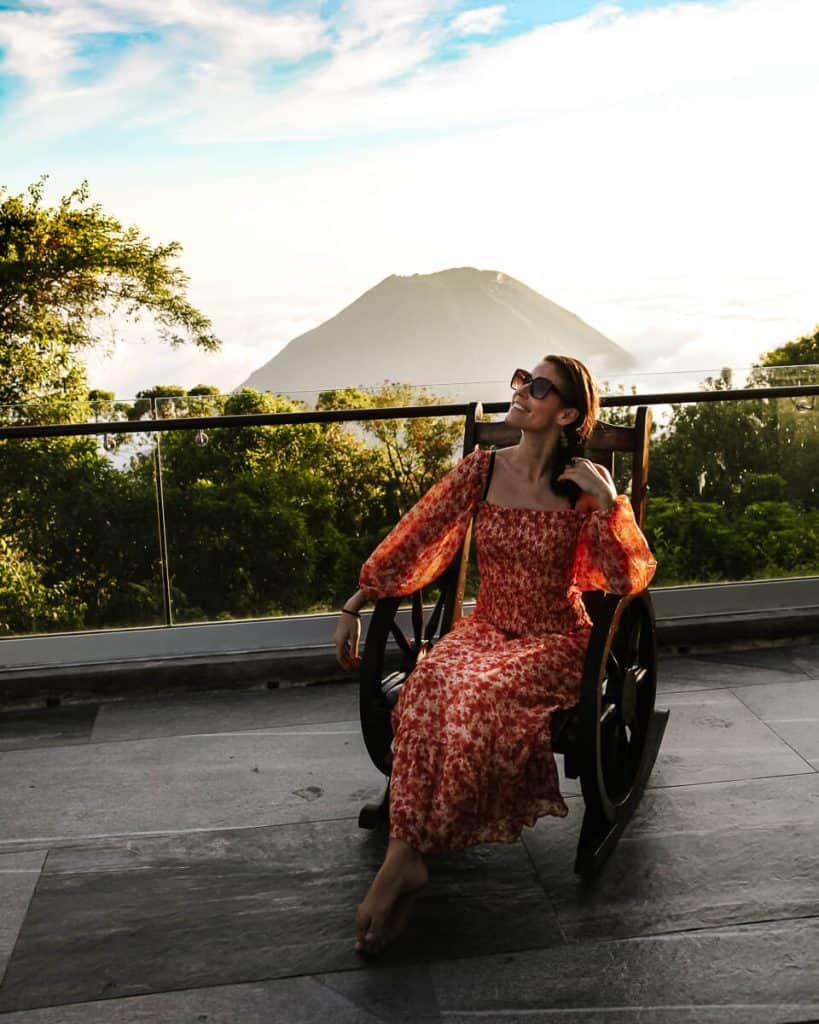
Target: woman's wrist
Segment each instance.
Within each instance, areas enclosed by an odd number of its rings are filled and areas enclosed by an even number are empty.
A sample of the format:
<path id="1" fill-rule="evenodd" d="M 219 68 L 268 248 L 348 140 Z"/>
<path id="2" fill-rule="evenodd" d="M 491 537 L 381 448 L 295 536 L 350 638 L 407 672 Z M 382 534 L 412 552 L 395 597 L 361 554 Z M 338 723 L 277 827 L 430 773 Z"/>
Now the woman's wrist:
<path id="1" fill-rule="evenodd" d="M 358 590 L 342 604 L 341 611 L 360 619 L 360 611 L 366 600 L 362 591 Z"/>
<path id="2" fill-rule="evenodd" d="M 598 496 L 598 503 L 601 512 L 606 513 L 612 509 L 616 503 L 617 494 L 613 495 L 607 492 L 606 494 Z"/>

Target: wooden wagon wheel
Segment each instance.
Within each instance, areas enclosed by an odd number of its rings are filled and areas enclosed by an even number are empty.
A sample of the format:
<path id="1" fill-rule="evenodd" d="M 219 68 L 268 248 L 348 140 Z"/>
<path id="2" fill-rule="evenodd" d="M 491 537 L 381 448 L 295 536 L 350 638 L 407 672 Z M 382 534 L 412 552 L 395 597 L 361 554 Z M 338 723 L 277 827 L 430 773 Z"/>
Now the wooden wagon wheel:
<path id="1" fill-rule="evenodd" d="M 439 614 L 434 613 L 426 622 L 422 590 L 412 594 L 411 635 L 407 636 L 396 620 L 400 598 L 383 598 L 376 602 L 368 627 L 360 673 L 360 718 L 365 745 L 373 763 L 383 774 L 389 777 L 392 738 L 391 711 L 396 702 L 403 682 L 432 644 L 432 635 L 438 624 Z M 359 813 L 359 826 L 368 830 L 387 825 L 389 814 L 389 786 L 380 801 L 366 804 Z M 400 658 L 399 668 L 385 675 L 385 659 L 387 644 L 390 634 L 396 640 Z"/>
<path id="2" fill-rule="evenodd" d="M 596 872 L 610 852 L 634 810 L 656 757 L 669 712 L 655 710 L 657 670 L 656 634 L 653 609 L 648 592 L 626 597 L 605 597 L 606 613 L 597 616 L 587 655 L 579 707 L 581 752 L 580 779 L 586 808 L 575 870 L 586 875 Z"/>
<path id="3" fill-rule="evenodd" d="M 440 588 L 440 597 L 430 612 L 424 606 L 422 589 L 411 594 L 411 630 L 408 636 L 396 620 L 401 598 L 383 598 L 376 602 L 368 628 L 360 671 L 360 719 L 366 748 L 375 766 L 386 776 L 390 775 L 390 758 L 392 739 L 391 711 L 397 701 L 403 683 L 415 666 L 445 631 L 446 586 L 452 574 L 451 566 L 436 583 Z M 386 821 L 388 793 L 379 804 L 367 804 L 358 816 L 361 827 L 373 828 Z M 390 635 L 395 641 L 399 656 L 399 666 L 391 672 L 385 673 L 385 655 Z"/>

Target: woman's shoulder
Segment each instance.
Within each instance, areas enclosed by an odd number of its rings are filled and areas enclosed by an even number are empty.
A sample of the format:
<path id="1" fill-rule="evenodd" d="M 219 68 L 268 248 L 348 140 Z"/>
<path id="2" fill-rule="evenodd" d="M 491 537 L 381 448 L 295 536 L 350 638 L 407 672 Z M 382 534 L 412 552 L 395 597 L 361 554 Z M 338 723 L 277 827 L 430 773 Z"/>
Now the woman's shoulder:
<path id="1" fill-rule="evenodd" d="M 477 447 L 457 462 L 454 468 L 467 473 L 476 472 L 484 472 L 490 460 L 491 454 L 491 450 Z"/>
<path id="2" fill-rule="evenodd" d="M 438 481 L 434 489 L 443 488 L 461 487 L 467 485 L 471 487 L 478 486 L 478 482 L 484 479 L 486 474 L 489 460 L 489 451 L 477 448 L 458 460 L 451 467 Z"/>

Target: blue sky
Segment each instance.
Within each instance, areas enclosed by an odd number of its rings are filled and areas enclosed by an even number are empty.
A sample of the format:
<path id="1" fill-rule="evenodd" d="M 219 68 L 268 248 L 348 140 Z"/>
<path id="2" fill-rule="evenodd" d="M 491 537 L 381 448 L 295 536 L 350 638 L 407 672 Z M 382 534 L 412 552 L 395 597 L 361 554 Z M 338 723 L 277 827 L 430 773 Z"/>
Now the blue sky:
<path id="1" fill-rule="evenodd" d="M 819 82 L 813 44 L 819 33 L 819 7 L 814 0 L 649 0 L 474 3 L 453 0 L 39 0 L 0 4 L 0 182 L 17 191 L 46 172 L 54 197 L 88 178 L 94 199 L 156 240 L 181 240 L 193 298 L 210 314 L 226 345 L 219 357 L 167 352 L 131 332 L 114 357 L 91 366 L 96 383 L 112 383 L 123 394 L 162 379 L 188 384 L 216 378 L 232 387 L 292 337 L 325 319 L 389 273 L 431 272 L 456 264 L 508 272 L 582 317 L 657 370 L 749 364 L 759 353 L 811 328 L 817 319 L 814 177 L 817 144 L 810 126 L 819 105 Z"/>

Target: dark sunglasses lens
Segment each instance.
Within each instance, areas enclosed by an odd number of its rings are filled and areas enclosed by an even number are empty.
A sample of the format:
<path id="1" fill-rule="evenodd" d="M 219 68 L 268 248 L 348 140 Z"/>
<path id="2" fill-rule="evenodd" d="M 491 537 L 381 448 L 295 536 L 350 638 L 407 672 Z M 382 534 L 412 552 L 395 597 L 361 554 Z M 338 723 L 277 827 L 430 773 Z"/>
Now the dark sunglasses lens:
<path id="1" fill-rule="evenodd" d="M 545 378 L 539 377 L 533 379 L 531 385 L 530 392 L 533 398 L 538 399 L 544 399 L 553 388 L 552 382 Z"/>
<path id="2" fill-rule="evenodd" d="M 511 388 L 518 389 L 526 385 L 529 381 L 528 375 L 521 370 L 517 369 L 514 374 L 511 381 Z"/>

